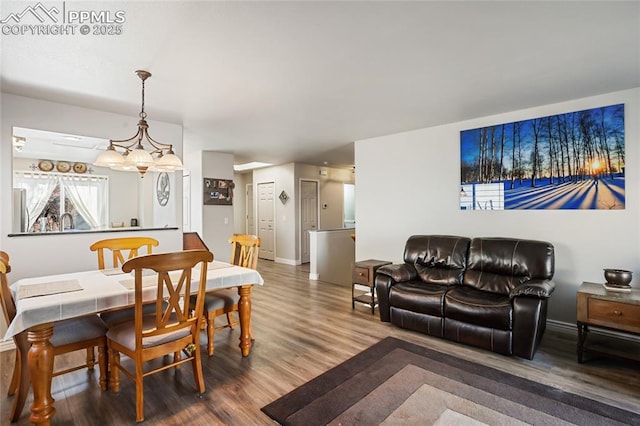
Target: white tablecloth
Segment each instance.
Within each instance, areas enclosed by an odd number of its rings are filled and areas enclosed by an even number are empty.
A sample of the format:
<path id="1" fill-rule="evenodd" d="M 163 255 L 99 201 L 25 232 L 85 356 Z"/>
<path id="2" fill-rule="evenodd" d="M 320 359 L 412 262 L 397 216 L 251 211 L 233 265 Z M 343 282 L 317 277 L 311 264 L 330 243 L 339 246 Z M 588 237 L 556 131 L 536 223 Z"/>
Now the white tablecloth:
<path id="1" fill-rule="evenodd" d="M 52 283 L 71 280 L 76 280 L 81 284 L 82 290 L 49 295 L 32 297 L 16 300 L 17 306 L 17 313 L 15 318 L 11 323 L 4 337 L 4 341 L 35 325 L 67 319 L 133 305 L 135 303 L 133 290 L 126 287 L 125 281 L 133 279 L 131 275 L 123 273 L 119 274 L 107 275 L 101 270 L 90 271 L 21 279 L 10 286 L 15 297 L 20 287 L 35 284 Z M 259 273 L 253 270 L 215 261 L 209 264 L 207 276 L 207 290 L 234 287 L 242 285 L 263 285 L 264 281 Z M 156 286 L 143 287 L 143 300 L 155 300 Z M 191 276 L 195 280 L 199 279 L 199 271 L 194 269 Z"/>

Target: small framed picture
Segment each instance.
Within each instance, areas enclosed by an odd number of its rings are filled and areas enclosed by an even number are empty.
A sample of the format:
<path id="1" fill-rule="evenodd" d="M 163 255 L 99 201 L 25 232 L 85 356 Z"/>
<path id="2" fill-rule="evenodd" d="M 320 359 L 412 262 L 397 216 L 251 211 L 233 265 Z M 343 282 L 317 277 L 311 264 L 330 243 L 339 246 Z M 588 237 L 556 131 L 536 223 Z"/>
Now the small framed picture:
<path id="1" fill-rule="evenodd" d="M 286 203 L 289 198 L 289 197 L 285 191 L 284 190 L 280 193 L 279 198 L 282 203 L 282 204 L 286 204 Z"/>

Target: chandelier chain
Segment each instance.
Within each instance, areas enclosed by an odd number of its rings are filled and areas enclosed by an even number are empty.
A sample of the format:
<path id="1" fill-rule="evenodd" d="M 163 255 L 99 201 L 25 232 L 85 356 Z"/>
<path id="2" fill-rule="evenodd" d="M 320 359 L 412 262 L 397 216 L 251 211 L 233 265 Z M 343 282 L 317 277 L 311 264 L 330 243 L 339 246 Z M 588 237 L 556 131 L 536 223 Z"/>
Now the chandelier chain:
<path id="1" fill-rule="evenodd" d="M 142 97 L 141 95 L 142 100 L 141 107 L 141 111 L 139 115 L 141 119 L 145 120 L 147 115 L 144 110 L 145 102 L 145 81 L 146 80 L 142 79 Z"/>

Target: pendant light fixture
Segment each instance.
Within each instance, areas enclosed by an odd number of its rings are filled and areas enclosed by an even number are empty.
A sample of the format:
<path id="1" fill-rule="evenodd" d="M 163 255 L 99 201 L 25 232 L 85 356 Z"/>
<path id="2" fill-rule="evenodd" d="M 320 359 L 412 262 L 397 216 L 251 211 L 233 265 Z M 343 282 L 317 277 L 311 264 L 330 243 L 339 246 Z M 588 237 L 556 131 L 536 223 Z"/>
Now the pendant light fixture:
<path id="1" fill-rule="evenodd" d="M 172 145 L 159 142 L 151 138 L 148 132 L 149 126 L 146 120 L 147 115 L 144 110 L 145 90 L 145 81 L 152 75 L 147 71 L 137 69 L 136 73 L 142 82 L 142 100 L 137 133 L 130 138 L 121 140 L 111 140 L 107 149 L 101 153 L 93 164 L 96 166 L 107 167 L 118 170 L 131 171 L 138 171 L 142 178 L 147 171 L 157 171 L 172 172 L 183 169 L 183 165 L 180 159 L 175 155 Z M 150 146 L 149 150 L 145 149 L 143 141 Z"/>

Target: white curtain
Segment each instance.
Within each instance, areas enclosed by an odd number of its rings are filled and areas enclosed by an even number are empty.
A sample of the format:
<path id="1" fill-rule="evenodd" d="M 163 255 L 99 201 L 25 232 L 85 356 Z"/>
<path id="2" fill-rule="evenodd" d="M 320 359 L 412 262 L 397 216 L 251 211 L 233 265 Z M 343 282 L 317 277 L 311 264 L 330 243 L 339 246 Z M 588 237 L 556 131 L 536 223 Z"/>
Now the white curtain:
<path id="1" fill-rule="evenodd" d="M 49 199 L 58 182 L 58 176 L 40 173 L 20 172 L 15 172 L 14 181 L 14 187 L 26 189 L 27 209 L 29 221 L 27 229 L 30 230 Z"/>
<path id="2" fill-rule="evenodd" d="M 62 193 L 70 200 L 78 213 L 92 229 L 106 228 L 108 224 L 109 181 L 107 176 L 81 176 L 56 173 L 47 173 L 23 171 L 14 171 L 14 187 L 27 189 L 27 209 L 29 217 L 29 224 L 28 229 L 30 230 L 50 198 L 52 193 L 59 183 Z M 61 200 L 60 206 L 64 209 L 64 205 Z M 61 216 L 65 211 L 60 211 Z"/>
<path id="3" fill-rule="evenodd" d="M 106 216 L 107 197 L 106 199 L 108 180 L 89 177 L 78 178 L 65 176 L 61 179 L 65 191 L 65 195 L 71 200 L 78 212 L 91 227 L 93 229 L 99 229 L 107 226 L 107 214 Z"/>

